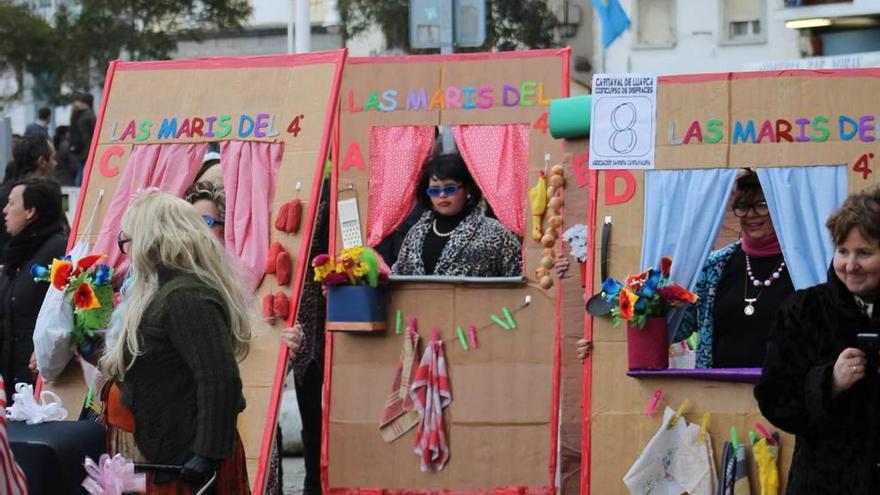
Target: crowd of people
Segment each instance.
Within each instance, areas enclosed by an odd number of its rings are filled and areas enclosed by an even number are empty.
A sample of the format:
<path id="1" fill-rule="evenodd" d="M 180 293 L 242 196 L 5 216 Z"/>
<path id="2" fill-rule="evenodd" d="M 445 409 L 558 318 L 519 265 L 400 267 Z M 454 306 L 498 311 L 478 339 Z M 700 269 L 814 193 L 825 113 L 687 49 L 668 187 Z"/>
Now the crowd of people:
<path id="1" fill-rule="evenodd" d="M 762 367 L 762 375 L 754 393 L 762 413 L 773 424 L 797 436 L 787 493 L 876 493 L 880 488 L 880 332 L 880 312 L 873 311 L 880 287 L 880 189 L 851 194 L 826 223 L 835 247 L 825 283 L 797 292 L 794 288 L 758 176 L 748 169 L 739 175 L 729 206 L 741 230 L 739 240 L 709 254 L 695 287 L 699 302 L 687 309 L 675 340 L 698 334 L 697 368 Z M 218 154 L 213 150 L 196 180 L 181 199 L 154 189 L 139 194 L 125 213 L 116 243 L 130 261 L 100 367 L 111 380 L 103 393 L 109 450 L 140 462 L 182 465 L 180 474 L 148 473 L 149 493 L 182 494 L 216 476 L 217 494 L 248 493 L 248 474 L 236 417 L 246 408 L 239 363 L 247 354 L 252 331 L 249 308 L 224 245 L 225 204 Z M 95 119 L 90 96 L 78 97 L 71 126 L 49 137 L 51 112 L 42 110 L 15 145 L 0 191 L 3 213 L 0 246 L 0 372 L 5 379 L 7 397 L 17 382 L 33 383 L 37 372 L 33 357 L 32 331 L 48 284 L 35 282 L 28 269 L 64 256 L 70 230 L 62 204 L 61 185 L 81 182 Z M 425 163 L 417 190 L 417 206 L 399 239 L 380 248 L 395 275 L 506 277 L 522 275 L 522 240 L 495 219 L 460 155 L 437 153 Z M 290 352 L 302 420 L 306 471 L 304 494 L 319 494 L 325 298 L 311 271 L 306 274 L 296 323 L 280 333 Z M 329 181 L 325 181 L 310 243 L 310 255 L 326 252 L 329 233 Z M 280 443 L 273 452 L 268 493 L 281 493 Z M 581 359 L 591 352 L 591 342 L 577 342 Z M 568 262 L 557 265 L 557 274 L 564 277 Z"/>

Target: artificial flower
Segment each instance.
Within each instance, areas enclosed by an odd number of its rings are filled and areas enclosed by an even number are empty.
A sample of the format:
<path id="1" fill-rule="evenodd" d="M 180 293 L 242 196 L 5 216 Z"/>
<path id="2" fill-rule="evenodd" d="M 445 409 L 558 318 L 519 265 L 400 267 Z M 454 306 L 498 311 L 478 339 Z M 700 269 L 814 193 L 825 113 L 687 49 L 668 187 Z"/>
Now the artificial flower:
<path id="1" fill-rule="evenodd" d="M 619 299 L 619 307 L 620 317 L 626 320 L 632 319 L 634 312 L 634 306 L 639 297 L 628 289 L 625 288 L 620 291 L 618 299 Z"/>
<path id="2" fill-rule="evenodd" d="M 323 267 L 328 264 L 331 260 L 330 256 L 326 254 L 320 254 L 314 258 L 312 265 L 316 268 L 319 267 Z"/>
<path id="3" fill-rule="evenodd" d="M 103 285 L 109 283 L 112 274 L 112 270 L 109 266 L 105 264 L 101 264 L 96 268 L 94 276 L 94 285 Z"/>
<path id="4" fill-rule="evenodd" d="M 667 278 L 670 276 L 671 267 L 672 263 L 672 258 L 665 256 L 661 258 L 660 266 L 660 270 L 663 276 Z"/>
<path id="5" fill-rule="evenodd" d="M 35 279 L 44 280 L 48 280 L 50 275 L 50 271 L 45 267 L 37 264 L 33 264 L 30 269 L 30 273 Z"/>
<path id="6" fill-rule="evenodd" d="M 697 301 L 698 297 L 695 293 L 691 292 L 684 288 L 676 284 L 670 284 L 659 289 L 660 296 L 668 301 L 672 304 L 693 303 Z"/>
<path id="7" fill-rule="evenodd" d="M 614 297 L 618 294 L 622 286 L 618 281 L 610 277 L 609 277 L 602 283 L 602 290 L 606 295 Z"/>
<path id="8" fill-rule="evenodd" d="M 53 286 L 59 290 L 63 290 L 68 284 L 72 269 L 72 264 L 68 261 L 56 259 L 54 259 L 50 268 L 50 279 Z"/>
<path id="9" fill-rule="evenodd" d="M 89 283 L 83 283 L 73 291 L 73 300 L 75 307 L 81 310 L 87 310 L 100 308 L 101 304 Z"/>
<path id="10" fill-rule="evenodd" d="M 85 271 L 92 267 L 95 263 L 106 256 L 106 255 L 100 253 L 88 255 L 82 258 L 77 262 L 77 267 L 81 270 Z"/>
<path id="11" fill-rule="evenodd" d="M 332 272 L 327 274 L 323 281 L 326 286 L 331 286 L 342 285 L 348 282 L 348 277 L 343 273 L 336 272 Z"/>
<path id="12" fill-rule="evenodd" d="M 650 268 L 645 272 L 647 276 L 643 283 L 643 286 L 639 295 L 646 298 L 650 298 L 654 296 L 659 286 L 661 276 L 659 271 Z"/>

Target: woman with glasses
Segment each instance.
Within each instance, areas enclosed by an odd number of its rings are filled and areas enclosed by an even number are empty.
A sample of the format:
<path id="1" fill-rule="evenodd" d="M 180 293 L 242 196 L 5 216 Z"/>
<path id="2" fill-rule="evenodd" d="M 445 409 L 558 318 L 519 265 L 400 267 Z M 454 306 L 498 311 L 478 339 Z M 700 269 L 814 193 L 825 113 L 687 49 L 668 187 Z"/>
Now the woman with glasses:
<path id="1" fill-rule="evenodd" d="M 225 193 L 223 187 L 207 181 L 199 181 L 190 186 L 184 195 L 185 200 L 191 204 L 201 216 L 210 229 L 218 236 L 222 244 L 224 237 L 225 205 Z"/>
<path id="2" fill-rule="evenodd" d="M 739 220 L 741 231 L 740 239 L 710 254 L 702 269 L 695 291 L 699 297 L 698 302 L 688 307 L 684 319 L 677 332 L 675 341 L 684 340 L 694 332 L 698 333 L 696 368 L 722 368 L 761 367 L 765 358 L 768 333 L 777 309 L 794 291 L 765 197 L 755 171 L 747 170 L 737 179 L 732 204 L 733 213 Z"/>
<path id="3" fill-rule="evenodd" d="M 120 249 L 131 261 L 123 305 L 100 365 L 103 373 L 113 381 L 105 400 L 105 418 L 110 427 L 107 440 L 113 451 L 135 461 L 183 466 L 181 473 L 151 472 L 147 474 L 148 494 L 191 494 L 191 488 L 201 486 L 216 474 L 215 494 L 250 494 L 243 447 L 236 428 L 237 416 L 245 407 L 238 362 L 246 356 L 252 330 L 247 307 L 223 245 L 189 203 L 157 190 L 149 190 L 133 200 L 122 220 L 122 229 L 117 238 Z"/>
<path id="4" fill-rule="evenodd" d="M 522 276 L 521 256 L 521 244 L 517 237 L 496 220 L 486 216 L 480 206 L 481 194 L 461 157 L 456 155 L 438 155 L 431 159 L 424 168 L 417 190 L 417 199 L 426 211 L 406 235 L 396 261 L 392 267 L 392 273 L 400 275 L 427 275 L 489 277 Z"/>

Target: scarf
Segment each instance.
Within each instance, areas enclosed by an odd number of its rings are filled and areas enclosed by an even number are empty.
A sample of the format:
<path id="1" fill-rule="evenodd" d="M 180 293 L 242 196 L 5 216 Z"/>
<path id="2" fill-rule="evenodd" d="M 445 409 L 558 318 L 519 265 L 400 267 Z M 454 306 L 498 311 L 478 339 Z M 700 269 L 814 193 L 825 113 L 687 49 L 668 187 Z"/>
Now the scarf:
<path id="1" fill-rule="evenodd" d="M 23 231 L 16 235 L 11 237 L 5 247 L 6 263 L 4 269 L 6 273 L 12 273 L 30 260 L 49 238 L 63 230 L 63 226 L 60 222 L 47 223 L 42 223 L 37 220 L 26 226 Z"/>
<path id="2" fill-rule="evenodd" d="M 777 236 L 775 232 L 757 240 L 754 240 L 745 235 L 741 236 L 741 246 L 744 252 L 750 256 L 755 257 L 767 257 L 777 255 L 782 252 Z"/>

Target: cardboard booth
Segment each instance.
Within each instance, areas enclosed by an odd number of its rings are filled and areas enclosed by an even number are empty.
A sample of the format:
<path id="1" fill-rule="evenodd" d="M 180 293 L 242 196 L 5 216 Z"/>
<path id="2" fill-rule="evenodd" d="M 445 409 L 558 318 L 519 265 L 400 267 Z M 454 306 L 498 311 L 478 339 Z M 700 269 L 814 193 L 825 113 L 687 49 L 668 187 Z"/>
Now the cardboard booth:
<path id="1" fill-rule="evenodd" d="M 557 482 L 561 377 L 562 286 L 576 287 L 577 299 L 581 289 L 576 277 L 554 281 L 552 288 L 542 289 L 535 274 L 544 247 L 533 239 L 526 191 L 536 183 L 538 174 L 555 164 L 565 163 L 565 194 L 579 194 L 564 148 L 546 132 L 549 100 L 568 95 L 568 49 L 510 53 L 349 59 L 340 89 L 340 113 L 334 160 L 331 244 L 337 251 L 360 242 L 374 247 L 393 232 L 411 209 L 420 170 L 434 147 L 436 126 L 449 126 L 459 151 L 500 222 L 523 238 L 523 277 L 496 280 L 395 277 L 385 287 L 387 302 L 385 331 L 328 333 L 325 372 L 322 483 L 326 493 L 361 493 L 379 489 L 393 492 L 424 493 L 440 491 L 471 493 L 505 490 L 520 493 L 554 493 Z M 379 427 L 390 393 L 396 390 L 395 376 L 409 320 L 414 318 L 424 347 L 436 332 L 443 342 L 452 400 L 442 411 L 450 459 L 440 470 L 423 471 L 413 447 L 418 427 L 401 432 L 389 443 Z M 477 342 L 458 334 L 458 329 L 473 329 Z M 516 328 L 503 329 L 508 312 Z M 582 309 L 572 317 L 582 318 Z"/>
<path id="2" fill-rule="evenodd" d="M 330 143 L 330 132 L 345 55 L 343 50 L 300 55 L 147 62 L 112 62 L 106 75 L 103 97 L 75 218 L 72 225 L 71 247 L 94 210 L 96 217 L 90 238 L 94 251 L 106 253 L 115 269 L 127 264 L 115 245 L 119 219 L 135 191 L 151 186 L 180 195 L 190 185 L 201 168 L 208 142 L 219 142 L 221 164 L 214 177 L 225 185 L 227 200 L 226 244 L 244 274 L 241 286 L 254 291 L 254 334 L 247 359 L 240 365 L 247 407 L 239 417 L 238 428 L 243 441 L 254 493 L 263 493 L 270 450 L 273 444 L 288 349 L 278 341 L 283 320 L 270 327 L 257 312 L 264 295 L 282 293 L 296 309 L 306 265 L 312 225 Z M 78 364 L 72 361 L 59 379 L 42 386 L 59 394 L 74 418 L 88 391 Z M 292 277 L 288 283 L 264 271 L 270 241 L 279 241 L 292 258 Z M 302 204 L 302 225 L 296 234 L 279 231 L 272 224 L 281 205 L 298 198 Z"/>
<path id="3" fill-rule="evenodd" d="M 839 205 L 848 193 L 880 184 L 876 171 L 877 111 L 873 96 L 880 88 L 880 71 L 871 69 L 839 71 L 791 71 L 711 74 L 651 77 L 636 74 L 597 75 L 594 81 L 590 168 L 590 227 L 593 257 L 587 295 L 598 292 L 601 284 L 599 265 L 602 224 L 610 222 L 613 226 L 608 255 L 608 274 L 619 280 L 657 263 L 660 255 L 672 255 L 674 276 L 676 249 L 724 244 L 702 219 L 710 217 L 721 223 L 737 168 L 756 168 L 769 203 L 788 266 L 799 264 L 798 274 L 791 272 L 795 289 L 823 282 L 833 250 L 822 253 L 794 242 L 798 239 L 785 226 L 797 224 L 816 238 L 828 235 L 824 227 L 829 207 Z M 709 430 L 718 466 L 722 443 L 729 438 L 730 427 L 737 427 L 741 444 L 758 421 L 771 426 L 760 414 L 752 391 L 761 369 L 732 369 L 628 371 L 626 329 L 612 327 L 610 318 L 598 317 L 587 319 L 586 336 L 596 344 L 584 370 L 584 420 L 582 492 L 603 495 L 629 493 L 622 479 L 662 423 L 664 406 L 676 409 L 689 398 L 683 417 L 699 425 L 704 413 L 711 413 Z M 794 437 L 782 433 L 779 462 L 782 493 L 794 446 Z M 656 414 L 647 417 L 646 410 L 658 388 L 663 393 Z M 749 448 L 752 493 L 758 493 L 757 470 Z M 618 138 L 619 134 L 632 132 L 636 138 Z M 685 285 L 695 279 L 675 280 Z M 675 178 L 687 178 L 678 187 Z M 727 232 L 728 243 L 737 237 Z"/>

